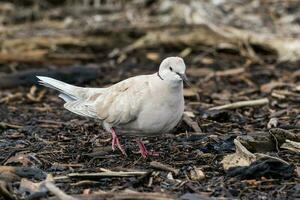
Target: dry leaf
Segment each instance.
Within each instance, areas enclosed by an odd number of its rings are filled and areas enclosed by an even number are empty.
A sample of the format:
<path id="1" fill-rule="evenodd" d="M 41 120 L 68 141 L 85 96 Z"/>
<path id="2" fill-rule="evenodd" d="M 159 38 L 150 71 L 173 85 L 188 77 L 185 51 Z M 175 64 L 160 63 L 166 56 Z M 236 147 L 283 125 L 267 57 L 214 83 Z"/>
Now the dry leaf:
<path id="1" fill-rule="evenodd" d="M 224 158 L 221 162 L 223 165 L 224 170 L 227 170 L 232 167 L 243 166 L 248 166 L 253 162 L 256 160 L 256 156 L 245 148 L 236 138 L 234 141 L 234 143 L 236 147 L 236 152 L 233 154 L 228 155 L 224 157 Z"/>

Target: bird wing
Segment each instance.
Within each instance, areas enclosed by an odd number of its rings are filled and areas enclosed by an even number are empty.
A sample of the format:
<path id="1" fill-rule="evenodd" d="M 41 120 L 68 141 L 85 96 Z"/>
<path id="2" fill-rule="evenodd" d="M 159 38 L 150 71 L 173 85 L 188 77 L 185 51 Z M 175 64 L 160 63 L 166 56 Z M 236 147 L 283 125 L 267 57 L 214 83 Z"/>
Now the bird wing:
<path id="1" fill-rule="evenodd" d="M 64 107 L 68 110 L 76 114 L 87 117 L 98 118 L 107 123 L 113 125 L 125 124 L 136 119 L 141 105 L 142 99 L 149 90 L 149 75 L 142 76 L 138 76 L 127 79 L 107 88 L 86 88 L 74 86 L 52 78 L 39 76 L 40 82 L 43 85 L 57 90 L 62 93 L 58 96 L 65 101 Z"/>
<path id="2" fill-rule="evenodd" d="M 126 124 L 136 119 L 141 109 L 142 103 L 146 95 L 144 94 L 149 94 L 150 90 L 149 83 L 149 76 L 136 76 L 138 77 L 133 77 L 118 83 L 110 87 L 102 94 L 98 96 L 95 102 L 94 106 L 94 110 L 99 118 L 105 122 L 109 124 L 114 126 L 119 125 Z"/>
<path id="3" fill-rule="evenodd" d="M 76 114 L 86 117 L 98 118 L 98 117 L 94 109 L 94 107 L 91 103 L 84 100 L 76 100 L 74 101 L 69 101 L 64 104 L 64 107 L 68 110 Z"/>

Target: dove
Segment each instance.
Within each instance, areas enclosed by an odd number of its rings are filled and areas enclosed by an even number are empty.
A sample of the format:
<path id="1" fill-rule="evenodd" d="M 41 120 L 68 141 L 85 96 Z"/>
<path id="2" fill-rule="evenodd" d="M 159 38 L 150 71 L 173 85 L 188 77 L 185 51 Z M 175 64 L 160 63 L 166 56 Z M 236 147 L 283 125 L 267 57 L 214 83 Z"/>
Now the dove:
<path id="1" fill-rule="evenodd" d="M 170 131 L 179 123 L 182 117 L 184 109 L 183 82 L 188 81 L 185 73 L 186 67 L 183 59 L 179 57 L 168 57 L 161 62 L 158 72 L 148 75 L 142 75 L 136 76 L 126 79 L 108 87 L 100 88 L 78 87 L 49 77 L 41 76 L 37 76 L 41 85 L 54 89 L 60 92 L 59 97 L 65 101 L 64 108 L 78 115 L 97 119 L 101 122 L 104 129 L 112 134 L 112 149 L 115 150 L 116 146 L 126 157 L 126 153 L 119 141 L 117 134 L 132 136 L 137 137 L 136 141 L 139 147 L 139 153 L 144 157 L 156 154 L 147 150 L 140 137 L 148 137 L 157 136 Z"/>

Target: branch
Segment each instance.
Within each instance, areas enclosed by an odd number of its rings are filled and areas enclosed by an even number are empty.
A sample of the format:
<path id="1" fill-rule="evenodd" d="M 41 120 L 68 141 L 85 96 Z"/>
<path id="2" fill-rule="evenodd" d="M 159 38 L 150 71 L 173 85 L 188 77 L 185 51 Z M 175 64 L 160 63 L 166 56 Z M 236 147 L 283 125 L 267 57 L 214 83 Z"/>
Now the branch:
<path id="1" fill-rule="evenodd" d="M 71 173 L 67 175 L 68 177 L 73 178 L 91 179 L 93 179 L 101 177 L 124 177 L 141 176 L 145 175 L 149 172 L 136 171 L 134 172 L 109 172 L 91 173 L 86 173 L 82 174 L 76 173 Z"/>
<path id="2" fill-rule="evenodd" d="M 269 103 L 269 100 L 266 98 L 262 98 L 264 99 L 253 100 L 245 101 L 241 101 L 233 103 L 227 104 L 222 106 L 218 106 L 210 108 L 209 110 L 219 110 L 230 109 L 234 109 L 244 107 L 254 106 L 265 105 Z"/>
<path id="3" fill-rule="evenodd" d="M 61 190 L 57 187 L 55 185 L 52 181 L 53 181 L 53 177 L 50 175 L 48 175 L 46 180 L 45 183 L 44 182 L 46 188 L 55 195 L 58 199 L 63 200 L 78 200 L 78 199 L 69 195 L 68 195 Z"/>

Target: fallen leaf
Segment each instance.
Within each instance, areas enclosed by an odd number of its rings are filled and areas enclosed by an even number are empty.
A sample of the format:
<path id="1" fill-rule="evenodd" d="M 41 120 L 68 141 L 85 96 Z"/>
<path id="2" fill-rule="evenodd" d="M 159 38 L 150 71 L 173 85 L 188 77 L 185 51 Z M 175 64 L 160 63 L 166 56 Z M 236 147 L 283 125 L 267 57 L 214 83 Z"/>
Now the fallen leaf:
<path id="1" fill-rule="evenodd" d="M 233 154 L 228 155 L 224 157 L 224 158 L 221 162 L 223 165 L 224 170 L 227 170 L 232 167 L 243 166 L 248 166 L 253 162 L 256 160 L 256 156 L 245 148 L 236 138 L 234 141 L 234 143 L 236 147 L 236 152 Z"/>

